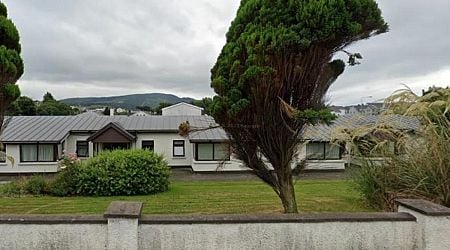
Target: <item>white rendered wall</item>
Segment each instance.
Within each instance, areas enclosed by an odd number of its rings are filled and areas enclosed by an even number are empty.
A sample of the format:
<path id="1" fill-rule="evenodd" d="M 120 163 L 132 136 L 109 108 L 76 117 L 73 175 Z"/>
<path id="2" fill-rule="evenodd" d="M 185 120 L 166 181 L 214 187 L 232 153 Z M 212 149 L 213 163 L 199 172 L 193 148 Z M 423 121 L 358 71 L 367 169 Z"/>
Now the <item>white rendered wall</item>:
<path id="1" fill-rule="evenodd" d="M 139 242 L 142 249 L 190 249 L 194 250 L 229 249 L 314 249 L 389 249 L 406 250 L 415 249 L 416 241 L 415 222 L 395 222 L 384 221 L 380 222 L 334 222 L 312 223 L 275 223 L 207 224 L 148 225 L 144 224 L 139 226 Z"/>
<path id="2" fill-rule="evenodd" d="M 181 103 L 179 104 L 167 107 L 162 109 L 162 115 L 165 116 L 198 116 L 202 115 L 202 111 L 201 109 L 191 105 Z"/>
<path id="3" fill-rule="evenodd" d="M 5 144 L 6 154 L 10 156 L 14 159 L 14 165 L 8 160 L 4 163 L 0 163 L 0 173 L 50 173 L 58 171 L 58 162 L 20 162 L 20 145 L 16 144 Z"/>
<path id="4" fill-rule="evenodd" d="M 190 142 L 186 138 L 181 136 L 176 133 L 140 133 L 137 135 L 136 146 L 138 149 L 142 148 L 142 140 L 154 140 L 154 151 L 157 153 L 162 154 L 167 161 L 169 166 L 191 166 L 192 162 L 192 153 L 191 149 L 192 149 Z M 185 143 L 185 157 L 173 157 L 173 140 L 183 140 Z"/>
<path id="5" fill-rule="evenodd" d="M 66 250 L 77 249 L 83 250 L 98 249 L 106 249 L 107 237 L 107 224 L 68 224 L 0 224 L 0 250 L 39 249 L 62 249 Z"/>

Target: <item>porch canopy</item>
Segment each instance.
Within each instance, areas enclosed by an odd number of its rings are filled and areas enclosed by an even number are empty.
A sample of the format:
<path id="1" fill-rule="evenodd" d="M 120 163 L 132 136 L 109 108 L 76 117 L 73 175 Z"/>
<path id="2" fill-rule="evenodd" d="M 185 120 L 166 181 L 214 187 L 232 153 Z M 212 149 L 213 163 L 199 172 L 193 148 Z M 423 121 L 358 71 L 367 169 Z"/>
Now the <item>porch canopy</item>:
<path id="1" fill-rule="evenodd" d="M 136 137 L 127 131 L 119 124 L 115 122 L 111 122 L 101 129 L 99 130 L 88 138 L 87 141 L 90 141 L 94 143 L 129 143 L 133 142 L 136 138 Z"/>

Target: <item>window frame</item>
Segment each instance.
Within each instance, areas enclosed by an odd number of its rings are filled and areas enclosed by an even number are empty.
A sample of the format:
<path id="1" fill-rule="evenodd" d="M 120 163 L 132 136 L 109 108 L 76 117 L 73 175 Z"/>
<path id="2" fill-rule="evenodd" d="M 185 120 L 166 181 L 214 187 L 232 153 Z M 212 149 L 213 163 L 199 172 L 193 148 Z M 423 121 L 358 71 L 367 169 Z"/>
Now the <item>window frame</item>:
<path id="1" fill-rule="evenodd" d="M 90 152 L 89 147 L 89 143 L 88 141 L 78 140 L 76 142 L 76 151 L 77 157 L 89 157 Z M 87 150 L 87 154 L 85 155 L 80 155 L 79 152 L 79 144 L 81 143 L 85 143 L 86 145 Z"/>
<path id="2" fill-rule="evenodd" d="M 20 157 L 20 162 L 28 163 L 37 162 L 50 163 L 57 162 L 58 148 L 58 144 L 52 143 L 31 143 L 27 144 L 21 144 L 19 145 Z M 53 147 L 53 160 L 51 161 L 47 161 L 39 160 L 39 146 L 41 145 L 52 145 Z M 32 145 L 36 146 L 36 161 L 27 161 L 23 160 L 23 146 L 26 145 Z"/>
<path id="3" fill-rule="evenodd" d="M 216 159 L 215 155 L 216 149 L 216 145 L 224 144 L 225 143 L 215 142 L 197 142 L 199 143 L 195 143 L 195 157 L 194 155 L 195 161 L 230 161 L 230 155 L 231 149 L 229 144 L 227 142 L 228 150 L 228 157 L 225 159 Z M 213 156 L 211 160 L 207 159 L 208 160 L 199 159 L 198 156 L 198 145 L 200 145 L 200 144 L 204 145 L 207 144 L 212 144 L 213 148 Z"/>
<path id="4" fill-rule="evenodd" d="M 319 157 L 315 156 L 315 157 L 307 154 L 308 150 L 306 148 L 306 160 L 338 160 L 342 159 L 342 147 L 338 145 L 336 145 L 326 142 L 310 142 L 306 144 L 306 147 L 311 144 L 320 144 L 322 147 L 323 152 L 322 153 L 323 157 Z M 330 145 L 330 148 L 334 146 L 338 147 L 339 153 L 337 158 L 328 158 L 327 155 L 327 145 Z"/>
<path id="5" fill-rule="evenodd" d="M 0 152 L 3 152 L 5 155 L 5 157 L 4 158 L 0 157 L 0 164 L 2 163 L 6 163 L 6 145 L 4 143 L 1 147 L 0 145 Z"/>
<path id="6" fill-rule="evenodd" d="M 154 152 L 155 144 L 154 140 L 142 140 L 141 143 L 141 149 L 147 149 Z M 152 146 L 151 144 L 151 149 L 145 146 L 144 147 L 144 143 L 148 143 L 151 142 Z"/>
<path id="7" fill-rule="evenodd" d="M 172 154 L 173 152 L 172 156 L 175 157 L 185 157 L 186 153 L 185 146 L 185 140 L 173 140 L 172 143 Z M 175 148 L 177 147 L 182 147 L 183 150 L 183 154 L 181 155 L 176 155 L 175 152 Z M 180 145 L 174 145 L 177 143 L 182 143 L 182 146 Z"/>

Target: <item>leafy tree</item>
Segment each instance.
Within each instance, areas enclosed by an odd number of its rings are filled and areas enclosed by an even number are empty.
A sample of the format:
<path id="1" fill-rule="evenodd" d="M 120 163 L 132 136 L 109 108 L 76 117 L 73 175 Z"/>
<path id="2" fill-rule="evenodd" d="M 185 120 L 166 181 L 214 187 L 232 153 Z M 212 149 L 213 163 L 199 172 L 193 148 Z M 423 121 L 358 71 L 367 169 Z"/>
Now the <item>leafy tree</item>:
<path id="1" fill-rule="evenodd" d="M 14 102 L 17 103 L 19 113 L 15 115 L 28 116 L 33 116 L 37 115 L 37 108 L 35 102 L 35 101 L 30 98 L 25 96 L 21 96 Z"/>
<path id="2" fill-rule="evenodd" d="M 0 133 L 3 123 L 4 115 L 10 104 L 20 96 L 20 92 L 19 87 L 15 84 L 22 75 L 24 71 L 23 62 L 20 55 L 21 51 L 21 46 L 19 42 L 20 38 L 19 34 L 15 26 L 11 20 L 7 18 L 7 9 L 5 5 L 0 2 Z"/>
<path id="3" fill-rule="evenodd" d="M 109 116 L 111 111 L 110 112 L 110 108 L 108 106 L 106 107 L 105 108 L 103 112 L 103 115 Z"/>
<path id="4" fill-rule="evenodd" d="M 212 70 L 211 84 L 217 95 L 213 98 L 212 112 L 217 122 L 223 127 L 230 137 L 234 154 L 261 179 L 272 187 L 281 200 L 285 213 L 297 213 L 297 208 L 291 166 L 293 157 L 297 149 L 302 129 L 309 121 L 304 117 L 320 118 L 321 111 L 324 107 L 324 97 L 330 86 L 344 70 L 346 64 L 341 60 L 332 60 L 336 53 L 342 51 L 349 56 L 349 65 L 356 65 L 361 57 L 359 53 L 351 54 L 343 49 L 355 42 L 387 31 L 388 27 L 381 15 L 381 11 L 374 0 L 293 0 L 289 1 L 275 0 L 242 0 L 235 19 L 232 23 L 226 36 L 227 41 Z M 296 110 L 299 115 L 293 115 L 290 109 Z"/>
<path id="5" fill-rule="evenodd" d="M 191 103 L 194 105 L 200 107 L 204 109 L 204 113 L 210 115 L 212 114 L 211 111 L 212 104 L 213 102 L 212 98 L 206 97 L 201 100 L 195 100 Z"/>
<path id="6" fill-rule="evenodd" d="M 74 109 L 68 105 L 62 102 L 58 101 L 55 100 L 52 95 L 48 92 L 44 95 L 43 100 L 37 109 L 37 113 L 38 115 L 47 116 L 62 116 L 75 115 L 76 113 Z"/>
<path id="7" fill-rule="evenodd" d="M 151 112 L 154 110 L 149 106 L 136 106 L 136 109 L 142 111 Z"/>
<path id="8" fill-rule="evenodd" d="M 48 92 L 46 92 L 46 93 L 43 97 L 43 102 L 47 102 L 56 101 L 52 94 Z"/>
<path id="9" fill-rule="evenodd" d="M 20 114 L 19 106 L 18 105 L 16 101 L 15 101 L 13 102 L 12 102 L 6 111 L 6 116 L 16 116 Z"/>

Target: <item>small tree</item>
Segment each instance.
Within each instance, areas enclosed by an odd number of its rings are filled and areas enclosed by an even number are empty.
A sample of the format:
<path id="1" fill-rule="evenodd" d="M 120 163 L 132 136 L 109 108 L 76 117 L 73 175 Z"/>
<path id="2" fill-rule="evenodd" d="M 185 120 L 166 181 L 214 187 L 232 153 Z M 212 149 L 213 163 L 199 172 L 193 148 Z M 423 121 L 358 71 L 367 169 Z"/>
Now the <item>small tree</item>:
<path id="1" fill-rule="evenodd" d="M 108 106 L 104 108 L 106 109 L 103 110 L 103 115 L 109 116 L 111 111 L 111 110 Z"/>
<path id="2" fill-rule="evenodd" d="M 13 22 L 7 18 L 7 9 L 5 5 L 0 2 L 0 134 L 3 126 L 4 115 L 10 104 L 20 96 L 20 92 L 19 87 L 15 84 L 22 75 L 24 70 L 23 62 L 20 56 L 21 46 L 19 42 L 20 36 Z"/>
<path id="3" fill-rule="evenodd" d="M 291 162 L 296 150 L 302 130 L 308 120 L 295 118 L 309 116 L 315 117 L 324 106 L 324 97 L 330 86 L 344 70 L 346 64 L 340 60 L 331 60 L 337 52 L 344 51 L 349 57 L 348 63 L 352 65 L 357 64 L 362 55 L 348 53 L 343 49 L 352 43 L 387 31 L 387 25 L 381 16 L 381 12 L 374 0 L 322 0 L 318 1 L 300 0 L 285 1 L 277 0 L 242 0 L 236 17 L 227 34 L 227 41 L 212 71 L 212 86 L 217 94 L 214 98 L 212 109 L 215 119 L 226 131 L 231 139 L 233 153 L 262 180 L 272 187 L 281 200 L 286 213 L 297 213 L 297 208 L 292 175 Z M 298 116 L 292 116 L 291 109 L 297 110 Z"/>
<path id="4" fill-rule="evenodd" d="M 37 115 L 37 110 L 35 102 L 30 98 L 25 96 L 21 96 L 14 102 L 17 103 L 19 113 L 15 115 L 29 116 L 33 116 Z"/>
<path id="5" fill-rule="evenodd" d="M 51 102 L 56 101 L 52 94 L 50 92 L 46 92 L 43 97 L 43 102 Z"/>

